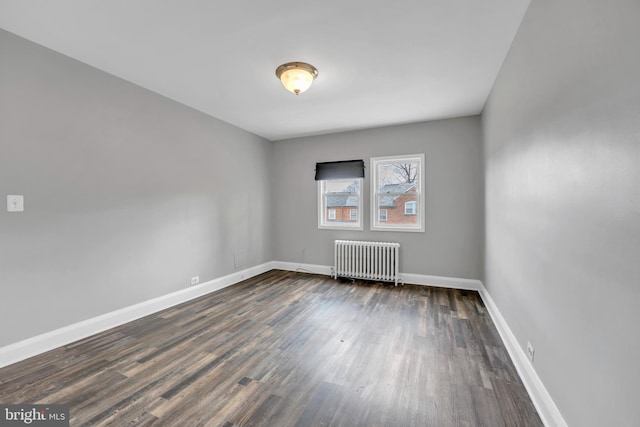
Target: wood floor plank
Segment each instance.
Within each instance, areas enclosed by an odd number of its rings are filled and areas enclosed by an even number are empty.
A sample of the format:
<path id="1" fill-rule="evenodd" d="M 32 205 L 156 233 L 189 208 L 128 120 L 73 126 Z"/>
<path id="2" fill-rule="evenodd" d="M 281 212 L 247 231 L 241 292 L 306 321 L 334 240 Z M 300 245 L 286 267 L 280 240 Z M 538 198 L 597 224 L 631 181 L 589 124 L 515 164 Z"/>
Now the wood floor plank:
<path id="1" fill-rule="evenodd" d="M 408 285 L 397 287 L 371 282 L 335 281 L 325 276 L 274 270 L 219 291 L 151 315 L 7 367 L 0 369 L 0 404 L 32 402 L 70 405 L 71 426 L 118 426 L 340 426 L 539 426 L 543 425 L 477 292 Z"/>

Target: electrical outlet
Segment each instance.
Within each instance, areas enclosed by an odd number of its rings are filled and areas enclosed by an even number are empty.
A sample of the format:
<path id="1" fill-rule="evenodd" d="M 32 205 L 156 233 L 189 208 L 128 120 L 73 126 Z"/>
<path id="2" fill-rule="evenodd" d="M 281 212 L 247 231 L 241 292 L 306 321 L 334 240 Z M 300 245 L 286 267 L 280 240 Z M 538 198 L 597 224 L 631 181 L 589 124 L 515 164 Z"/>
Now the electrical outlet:
<path id="1" fill-rule="evenodd" d="M 199 276 L 195 276 L 191 278 L 191 285 L 195 285 L 199 283 Z"/>
<path id="2" fill-rule="evenodd" d="M 530 342 L 527 342 L 527 356 L 531 363 L 533 363 L 534 359 L 535 350 L 533 346 Z"/>

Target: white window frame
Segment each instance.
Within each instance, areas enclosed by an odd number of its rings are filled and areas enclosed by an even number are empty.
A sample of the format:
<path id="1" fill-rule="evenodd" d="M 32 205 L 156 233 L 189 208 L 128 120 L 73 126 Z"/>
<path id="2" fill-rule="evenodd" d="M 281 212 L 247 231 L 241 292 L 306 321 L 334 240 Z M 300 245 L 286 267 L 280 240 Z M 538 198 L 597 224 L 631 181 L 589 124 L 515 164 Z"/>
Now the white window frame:
<path id="1" fill-rule="evenodd" d="M 317 181 L 318 197 L 318 229 L 347 230 L 363 230 L 363 226 L 362 215 L 357 214 L 357 221 L 344 221 L 344 217 L 341 221 L 331 220 L 325 218 L 327 210 L 324 194 L 325 194 L 325 185 L 326 181 L 321 180 Z M 358 184 L 358 206 L 354 208 L 358 212 L 362 212 L 363 206 L 363 192 L 364 180 L 361 178 L 357 178 Z"/>
<path id="2" fill-rule="evenodd" d="M 387 222 L 388 220 L 388 210 L 386 209 L 379 209 L 378 212 L 378 218 L 379 222 Z M 382 214 L 383 212 L 384 214 L 383 216 Z M 382 217 L 384 216 L 384 220 Z"/>
<path id="3" fill-rule="evenodd" d="M 337 216 L 336 215 L 336 211 L 338 211 L 334 208 L 329 208 L 328 211 L 329 211 L 328 218 L 326 219 L 331 220 L 336 220 Z"/>
<path id="4" fill-rule="evenodd" d="M 371 218 L 370 229 L 373 231 L 389 231 L 412 232 L 425 232 L 425 199 L 423 194 L 425 186 L 425 175 L 424 171 L 425 165 L 425 158 L 424 154 L 411 154 L 409 155 L 404 155 L 377 157 L 370 158 L 370 171 L 371 181 L 370 185 L 371 191 Z M 386 163 L 400 163 L 403 162 L 417 162 L 418 166 L 416 181 L 417 186 L 416 191 L 416 212 L 417 220 L 416 224 L 394 224 L 387 222 L 380 221 L 378 215 L 379 210 L 377 189 L 378 187 L 378 165 Z"/>
<path id="5" fill-rule="evenodd" d="M 358 219 L 358 210 L 356 209 L 350 208 L 349 211 L 349 220 L 352 221 L 357 221 Z"/>
<path id="6" fill-rule="evenodd" d="M 407 215 L 416 215 L 417 213 L 417 202 L 415 201 L 407 201 L 409 202 L 405 202 L 404 209 L 404 214 Z M 412 207 L 411 211 L 407 211 L 409 206 L 413 206 Z"/>

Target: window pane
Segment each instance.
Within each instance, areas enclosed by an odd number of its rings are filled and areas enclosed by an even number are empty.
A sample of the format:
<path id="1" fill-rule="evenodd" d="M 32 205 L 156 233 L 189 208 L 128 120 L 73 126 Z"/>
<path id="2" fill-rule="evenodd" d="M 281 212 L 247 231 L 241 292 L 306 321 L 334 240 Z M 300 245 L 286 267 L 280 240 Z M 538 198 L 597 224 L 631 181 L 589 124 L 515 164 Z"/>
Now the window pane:
<path id="1" fill-rule="evenodd" d="M 376 167 L 376 179 L 377 177 L 376 187 L 378 193 L 397 193 L 416 192 L 418 183 L 419 173 L 419 162 L 414 160 L 398 161 L 386 161 L 378 163 Z"/>
<path id="2" fill-rule="evenodd" d="M 332 180 L 324 181 L 326 193 L 332 193 L 339 194 L 343 193 L 356 194 L 359 192 L 360 179 L 346 179 L 344 180 Z"/>
<path id="3" fill-rule="evenodd" d="M 421 188 L 424 179 L 422 171 L 424 159 L 424 154 L 371 158 L 371 167 L 373 171 L 372 190 L 372 211 L 378 214 L 372 215 L 371 228 L 377 230 L 424 231 L 423 204 L 421 197 Z"/>
<path id="4" fill-rule="evenodd" d="M 320 215 L 319 227 L 336 228 L 361 228 L 359 211 L 361 210 L 361 199 L 360 192 L 362 179 L 342 179 L 340 180 L 332 180 L 322 181 L 319 187 L 320 195 Z"/>
<path id="5" fill-rule="evenodd" d="M 415 208 L 417 197 L 415 193 L 411 194 L 398 195 L 390 196 L 385 194 L 377 196 L 379 211 L 385 210 L 386 214 L 384 220 L 381 215 L 379 221 L 385 221 L 385 226 L 392 225 L 414 225 L 418 224 L 418 218 L 415 212 Z M 407 204 L 414 204 L 414 213 L 408 213 L 406 210 Z"/>

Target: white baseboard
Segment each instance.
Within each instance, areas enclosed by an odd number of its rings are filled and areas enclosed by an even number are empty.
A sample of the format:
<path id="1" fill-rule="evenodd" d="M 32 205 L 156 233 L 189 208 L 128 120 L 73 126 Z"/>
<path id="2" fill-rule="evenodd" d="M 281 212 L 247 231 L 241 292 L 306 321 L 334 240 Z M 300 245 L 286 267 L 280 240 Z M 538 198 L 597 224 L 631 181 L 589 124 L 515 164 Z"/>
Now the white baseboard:
<path id="1" fill-rule="evenodd" d="M 446 277 L 406 273 L 401 273 L 401 277 L 403 278 L 403 282 L 407 284 L 413 284 L 458 289 L 479 291 L 482 286 L 482 282 L 478 280 Z"/>
<path id="2" fill-rule="evenodd" d="M 548 427 L 567 427 L 567 424 L 561 414 L 547 390 L 535 371 L 524 350 L 520 345 L 483 284 L 482 283 L 479 292 L 481 297 L 501 337 L 519 375 L 533 402 L 544 425 Z"/>
<path id="3" fill-rule="evenodd" d="M 402 282 L 408 284 L 412 284 L 452 288 L 457 289 L 472 290 L 479 291 L 482 285 L 481 281 L 477 280 L 445 277 L 406 273 L 401 273 Z M 273 268 L 282 270 L 304 272 L 331 276 L 333 268 L 331 266 L 274 261 Z"/>
<path id="4" fill-rule="evenodd" d="M 330 266 L 297 263 L 291 262 L 274 261 L 272 264 L 273 268 L 281 270 L 302 272 L 332 276 L 332 267 Z"/>
<path id="5" fill-rule="evenodd" d="M 224 288 L 275 268 L 272 262 L 268 262 L 181 290 L 95 317 L 58 329 L 0 348 L 0 368 L 20 361 L 123 324 L 171 307 L 190 300 Z"/>
<path id="6" fill-rule="evenodd" d="M 194 286 L 89 319 L 49 332 L 0 348 L 0 368 L 137 319 L 224 288 L 262 273 L 275 269 L 313 273 L 330 276 L 332 272 L 331 266 L 272 261 L 240 271 Z M 404 283 L 478 291 L 537 410 L 546 427 L 567 427 L 567 424 L 525 354 L 482 282 L 478 280 L 465 279 L 406 273 L 402 275 Z"/>

